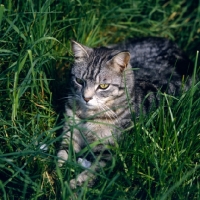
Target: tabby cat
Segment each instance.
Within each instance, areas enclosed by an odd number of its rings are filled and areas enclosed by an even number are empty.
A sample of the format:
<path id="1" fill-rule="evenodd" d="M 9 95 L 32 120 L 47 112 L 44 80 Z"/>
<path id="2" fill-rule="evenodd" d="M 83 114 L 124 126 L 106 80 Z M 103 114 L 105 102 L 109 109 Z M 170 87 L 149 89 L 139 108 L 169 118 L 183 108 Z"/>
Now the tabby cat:
<path id="1" fill-rule="evenodd" d="M 133 112 L 138 115 L 142 104 L 144 113 L 148 112 L 152 105 L 157 105 L 159 101 L 159 97 L 157 95 L 157 91 L 165 92 L 172 95 L 178 94 L 181 89 L 183 76 L 190 75 L 185 84 L 186 89 L 190 85 L 192 69 L 191 61 L 187 57 L 184 52 L 179 49 L 177 45 L 167 39 L 161 38 L 148 37 L 148 38 L 133 39 L 117 45 L 112 45 L 108 47 L 90 48 L 72 40 L 72 48 L 75 59 L 74 64 L 71 70 L 71 93 L 68 94 L 65 109 L 66 121 L 64 127 L 60 149 L 57 154 L 59 167 L 68 159 L 69 145 L 72 143 L 73 148 L 76 153 L 80 152 L 83 148 L 88 147 L 90 154 L 86 155 L 88 160 L 85 159 L 90 169 L 86 169 L 74 179 L 69 182 L 72 189 L 77 186 L 81 186 L 87 180 L 89 185 L 92 185 L 95 179 L 95 172 L 103 168 L 111 157 L 107 148 L 110 145 L 115 145 L 124 129 L 131 125 L 131 113 Z"/>

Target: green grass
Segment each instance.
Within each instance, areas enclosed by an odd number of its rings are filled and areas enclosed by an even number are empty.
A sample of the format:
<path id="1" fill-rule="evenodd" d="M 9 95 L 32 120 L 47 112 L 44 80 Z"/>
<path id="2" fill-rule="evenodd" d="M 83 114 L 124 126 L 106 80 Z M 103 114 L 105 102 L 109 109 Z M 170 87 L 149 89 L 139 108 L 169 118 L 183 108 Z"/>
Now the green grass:
<path id="1" fill-rule="evenodd" d="M 97 184 L 92 188 L 84 187 L 71 191 L 69 187 L 69 180 L 77 174 L 81 169 L 72 158 L 67 162 L 66 166 L 60 169 L 56 165 L 56 150 L 58 139 L 57 134 L 62 127 L 59 123 L 59 109 L 63 103 L 59 99 L 67 89 L 65 82 L 72 59 L 69 40 L 72 38 L 87 45 L 96 46 L 119 42 L 129 37 L 148 36 L 163 36 L 175 41 L 184 49 L 195 63 L 197 74 L 199 65 L 197 52 L 200 42 L 200 2 L 196 0 L 189 1 L 183 0 L 147 0 L 125 1 L 120 0 L 106 1 L 97 0 L 92 3 L 87 0 L 74 1 L 70 0 L 55 1 L 51 0 L 25 1 L 8 0 L 0 2 L 0 153 L 0 199 L 129 199 L 200 199 L 200 90 L 200 82 L 194 80 L 192 87 L 189 91 L 176 98 L 162 94 L 162 101 L 158 109 L 145 116 L 140 116 L 132 130 L 124 132 L 124 140 L 112 150 L 113 160 L 108 167 L 99 174 Z M 48 144 L 48 150 L 43 152 L 40 148 L 42 144 Z"/>

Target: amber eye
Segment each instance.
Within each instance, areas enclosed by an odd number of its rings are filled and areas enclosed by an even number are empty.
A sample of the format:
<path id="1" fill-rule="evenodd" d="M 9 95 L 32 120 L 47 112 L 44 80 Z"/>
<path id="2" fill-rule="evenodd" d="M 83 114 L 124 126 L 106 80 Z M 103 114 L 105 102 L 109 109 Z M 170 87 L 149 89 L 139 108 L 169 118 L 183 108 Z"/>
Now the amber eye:
<path id="1" fill-rule="evenodd" d="M 85 84 L 84 83 L 84 81 L 82 79 L 76 78 L 76 82 L 81 85 Z"/>
<path id="2" fill-rule="evenodd" d="M 109 87 L 109 84 L 100 84 L 99 87 L 101 89 L 105 89 Z"/>

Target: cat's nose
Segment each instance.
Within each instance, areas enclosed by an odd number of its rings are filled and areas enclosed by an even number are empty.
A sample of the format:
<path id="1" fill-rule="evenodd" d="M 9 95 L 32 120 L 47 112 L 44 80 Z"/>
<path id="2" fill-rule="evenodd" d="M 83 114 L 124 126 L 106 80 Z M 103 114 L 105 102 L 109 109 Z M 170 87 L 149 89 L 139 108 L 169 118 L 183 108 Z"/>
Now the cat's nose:
<path id="1" fill-rule="evenodd" d="M 88 102 L 93 98 L 88 98 L 84 97 L 82 98 L 87 102 Z"/>

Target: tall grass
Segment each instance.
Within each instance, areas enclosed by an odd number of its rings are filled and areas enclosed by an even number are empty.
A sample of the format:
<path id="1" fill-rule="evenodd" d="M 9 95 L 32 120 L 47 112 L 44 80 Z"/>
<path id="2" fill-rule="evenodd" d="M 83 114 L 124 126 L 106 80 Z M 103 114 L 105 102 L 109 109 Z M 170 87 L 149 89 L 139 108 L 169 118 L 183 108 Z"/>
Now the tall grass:
<path id="1" fill-rule="evenodd" d="M 199 82 L 194 79 L 192 87 L 189 91 L 176 98 L 162 94 L 162 101 L 158 109 L 145 116 L 140 116 L 132 130 L 124 132 L 124 140 L 112 150 L 113 154 L 113 160 L 108 168 L 98 174 L 98 180 L 93 188 L 82 187 L 72 191 L 69 187 L 69 180 L 82 170 L 76 163 L 73 158 L 61 169 L 56 166 L 56 148 L 59 138 L 57 134 L 63 126 L 59 124 L 59 110 L 63 103 L 60 99 L 67 90 L 66 80 L 72 59 L 70 48 L 70 39 L 75 39 L 87 45 L 98 46 L 121 41 L 128 37 L 151 36 L 160 36 L 169 38 L 177 42 L 181 48 L 185 50 L 194 62 L 198 73 L 199 64 L 197 52 L 200 42 L 200 2 L 195 0 L 189 1 L 182 0 L 164 1 L 143 1 L 139 0 L 133 1 L 103 1 L 97 0 L 92 3 L 88 0 L 74 1 L 67 0 L 57 1 L 50 0 L 26 1 L 9 0 L 0 2 L 0 145 L 0 199 L 7 199 L 200 199 L 199 167 L 200 155 L 200 99 Z M 44 144 L 49 147 L 46 151 Z"/>

